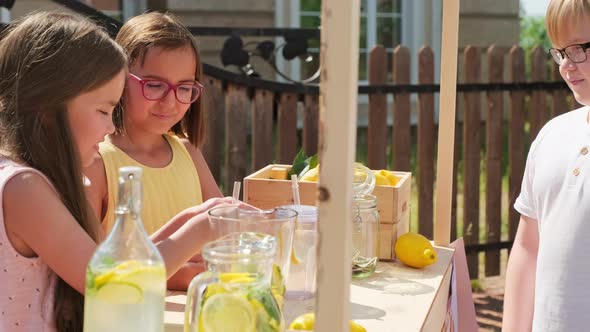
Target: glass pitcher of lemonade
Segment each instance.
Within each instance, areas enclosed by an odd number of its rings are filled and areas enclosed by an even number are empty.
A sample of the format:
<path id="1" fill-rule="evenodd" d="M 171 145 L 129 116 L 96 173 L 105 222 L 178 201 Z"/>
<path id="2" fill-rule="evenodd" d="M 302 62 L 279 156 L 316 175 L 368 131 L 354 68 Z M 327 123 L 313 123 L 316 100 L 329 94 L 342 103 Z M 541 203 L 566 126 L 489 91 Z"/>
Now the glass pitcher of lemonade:
<path id="1" fill-rule="evenodd" d="M 84 321 L 84 332 L 104 331 L 139 332 L 162 332 L 164 327 L 163 321 L 166 286 L 166 271 L 161 255 L 144 230 L 141 220 L 142 169 L 138 167 L 122 167 L 119 171 L 119 185 L 115 225 L 104 242 L 99 246 L 87 266 Z"/>
<path id="2" fill-rule="evenodd" d="M 189 287 L 185 312 L 185 332 L 216 332 L 231 331 L 254 332 L 279 332 L 284 330 L 284 323 L 282 313 L 271 291 L 271 279 L 273 263 L 277 248 L 277 242 L 276 238 L 267 234 L 248 232 L 243 232 L 206 244 L 202 250 L 202 255 L 207 263 L 208 271 L 202 273 L 194 278 Z"/>
<path id="3" fill-rule="evenodd" d="M 293 238 L 297 211 L 287 208 L 276 208 L 268 210 L 258 210 L 246 209 L 235 206 L 220 206 L 212 209 L 208 211 L 210 228 L 215 235 L 220 238 L 232 239 L 237 234 L 243 232 L 252 232 L 266 234 L 276 237 L 277 243 L 277 247 L 272 268 L 272 273 L 271 282 L 273 293 L 278 304 L 282 309 L 289 274 L 290 266 L 293 259 Z"/>

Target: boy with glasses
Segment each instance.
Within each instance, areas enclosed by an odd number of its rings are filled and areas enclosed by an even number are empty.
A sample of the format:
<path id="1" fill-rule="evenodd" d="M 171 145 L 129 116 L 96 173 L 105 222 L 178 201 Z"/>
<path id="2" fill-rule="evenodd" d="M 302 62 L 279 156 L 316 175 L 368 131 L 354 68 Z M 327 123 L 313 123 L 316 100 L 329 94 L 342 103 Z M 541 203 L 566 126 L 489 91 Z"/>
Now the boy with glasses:
<path id="1" fill-rule="evenodd" d="M 590 241 L 590 120 L 590 62 L 588 55 L 590 44 L 590 0 L 551 0 L 547 9 L 546 20 L 547 31 L 554 47 L 549 51 L 559 67 L 560 74 L 572 91 L 575 98 L 583 107 L 554 118 L 543 127 L 531 145 L 528 156 L 520 194 L 513 207 L 522 214 L 508 264 L 505 291 L 503 331 L 508 332 L 534 331 L 539 332 L 546 331 L 573 332 L 590 330 L 585 318 L 590 308 L 590 288 L 586 286 L 590 278 L 590 260 L 586 255 Z"/>

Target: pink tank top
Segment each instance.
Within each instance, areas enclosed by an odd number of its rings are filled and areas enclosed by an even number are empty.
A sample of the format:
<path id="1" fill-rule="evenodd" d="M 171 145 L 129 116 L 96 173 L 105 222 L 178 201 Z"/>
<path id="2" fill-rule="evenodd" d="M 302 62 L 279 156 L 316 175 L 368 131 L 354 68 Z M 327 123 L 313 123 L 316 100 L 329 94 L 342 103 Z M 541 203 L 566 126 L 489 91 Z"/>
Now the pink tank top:
<path id="1" fill-rule="evenodd" d="M 48 266 L 39 257 L 29 258 L 20 255 L 13 247 L 9 241 L 4 223 L 3 203 L 3 194 L 5 183 L 14 176 L 23 172 L 33 172 L 41 175 L 45 178 L 40 172 L 32 168 L 20 165 L 0 156 L 0 332 L 35 331 L 56 331 L 53 315 L 53 309 L 54 277 L 50 277 Z"/>

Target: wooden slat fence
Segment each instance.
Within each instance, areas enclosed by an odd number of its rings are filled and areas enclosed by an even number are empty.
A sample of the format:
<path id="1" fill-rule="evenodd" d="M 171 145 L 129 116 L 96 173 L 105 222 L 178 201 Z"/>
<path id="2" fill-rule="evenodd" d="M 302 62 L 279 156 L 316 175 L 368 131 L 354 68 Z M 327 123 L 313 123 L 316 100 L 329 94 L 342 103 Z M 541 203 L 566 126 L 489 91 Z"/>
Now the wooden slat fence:
<path id="1" fill-rule="evenodd" d="M 456 141 L 452 237 L 463 236 L 467 247 L 470 276 L 499 274 L 502 265 L 500 248 L 507 248 L 513 239 L 518 225 L 519 215 L 512 207 L 520 189 L 528 147 L 542 126 L 551 118 L 577 107 L 565 86 L 514 88 L 510 90 L 496 87 L 503 83 L 526 83 L 524 50 L 515 46 L 508 50 L 493 46 L 486 49 L 468 46 L 463 51 L 460 64 L 459 106 Z M 235 182 L 270 163 L 291 163 L 298 149 L 303 147 L 308 155 L 317 152 L 319 105 L 317 91 L 301 94 L 290 92 L 281 93 L 271 87 L 262 88 L 206 77 L 204 81 L 206 88 L 203 100 L 208 132 L 203 152 L 215 177 L 227 194 Z M 416 59 L 411 59 L 409 50 L 403 46 L 396 47 L 392 57 L 392 82 L 387 82 L 387 54 L 382 46 L 376 46 L 369 52 L 369 85 L 384 87 L 411 85 L 411 62 L 418 63 L 418 86 L 425 88 L 414 94 L 406 90 L 389 94 L 387 89 L 377 89 L 368 96 L 367 165 L 374 169 L 412 170 L 418 215 L 412 217 L 412 228 L 431 238 L 433 233 L 433 200 L 437 127 L 434 82 L 434 53 L 429 47 L 421 48 Z M 561 81 L 556 66 L 549 63 L 545 50 L 538 48 L 531 53 L 531 82 Z M 485 269 L 481 272 L 479 254 L 485 251 Z M 388 103 L 387 96 L 393 94 L 393 102 Z M 416 124 L 410 123 L 415 111 Z M 388 112 L 394 123 L 388 123 Z"/>

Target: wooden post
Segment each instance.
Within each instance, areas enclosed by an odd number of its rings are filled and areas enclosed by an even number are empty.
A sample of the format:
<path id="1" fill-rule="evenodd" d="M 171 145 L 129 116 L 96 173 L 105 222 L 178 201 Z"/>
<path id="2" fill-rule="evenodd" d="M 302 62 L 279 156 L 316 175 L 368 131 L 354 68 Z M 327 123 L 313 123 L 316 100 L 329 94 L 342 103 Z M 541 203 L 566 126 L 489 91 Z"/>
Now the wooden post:
<path id="1" fill-rule="evenodd" d="M 360 4 L 359 0 L 344 1 L 336 0 L 324 0 L 322 3 L 320 61 L 321 66 L 320 87 L 320 126 L 319 155 L 321 160 L 319 194 L 319 210 L 320 230 L 318 273 L 317 317 L 315 332 L 349 331 L 351 264 L 352 248 L 351 229 L 352 223 L 351 218 L 353 163 L 355 158 L 357 109 L 358 51 Z"/>
<path id="2" fill-rule="evenodd" d="M 458 46 L 459 0 L 444 0 L 443 5 L 443 11 L 441 59 L 441 65 L 439 121 L 436 188 L 435 197 L 434 241 L 436 245 L 448 246 L 450 242 L 450 237 L 452 194 L 453 166 L 454 156 L 456 97 Z"/>

